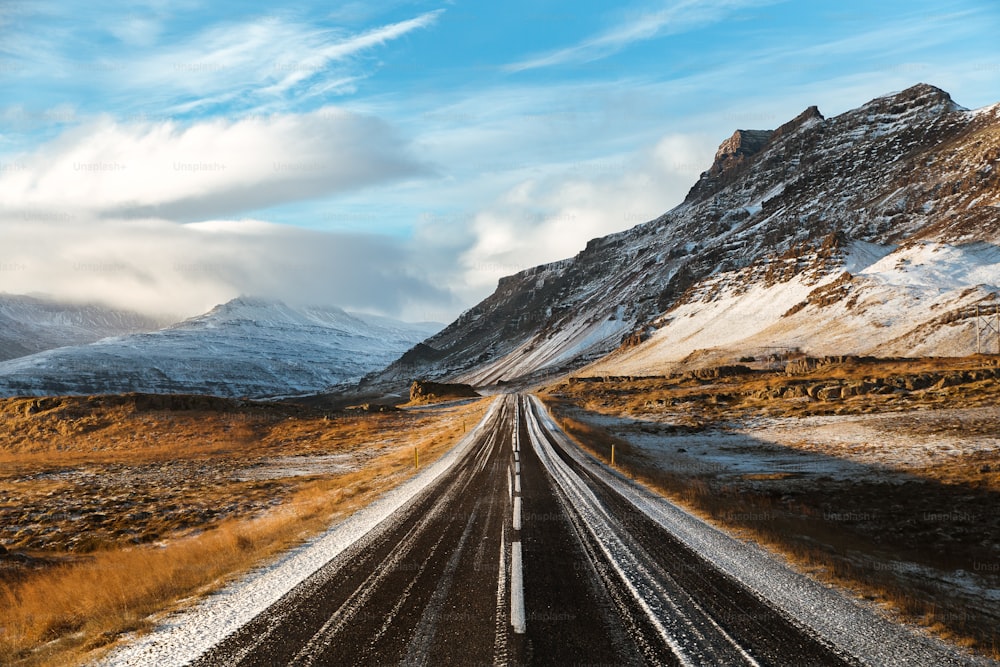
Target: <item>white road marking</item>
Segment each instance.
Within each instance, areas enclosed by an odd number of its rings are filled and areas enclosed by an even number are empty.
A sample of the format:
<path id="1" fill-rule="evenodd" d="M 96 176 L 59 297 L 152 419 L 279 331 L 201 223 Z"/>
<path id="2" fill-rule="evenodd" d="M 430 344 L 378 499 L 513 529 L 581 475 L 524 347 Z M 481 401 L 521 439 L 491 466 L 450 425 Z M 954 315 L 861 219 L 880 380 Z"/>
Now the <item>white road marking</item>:
<path id="1" fill-rule="evenodd" d="M 515 473 L 519 473 L 520 471 L 520 466 L 519 462 L 515 461 L 514 466 Z"/>
<path id="2" fill-rule="evenodd" d="M 520 414 L 519 415 L 520 408 L 520 399 L 515 398 L 514 424 L 513 437 L 513 449 L 516 457 L 519 450 L 519 434 Z"/>
<path id="3" fill-rule="evenodd" d="M 496 632 L 494 646 L 494 664 L 507 664 L 507 637 L 506 624 L 503 619 L 505 603 L 507 580 L 505 526 L 501 526 L 501 531 L 497 596 L 496 617 Z"/>
<path id="4" fill-rule="evenodd" d="M 514 453 L 514 460 L 515 462 L 519 461 L 519 454 L 516 450 Z"/>
<path id="5" fill-rule="evenodd" d="M 521 493 L 520 476 L 519 474 L 515 474 L 514 481 L 514 492 L 519 494 Z"/>
<path id="6" fill-rule="evenodd" d="M 521 497 L 519 496 L 514 498 L 513 511 L 513 526 L 514 530 L 521 530 Z"/>
<path id="7" fill-rule="evenodd" d="M 524 634 L 526 630 L 526 621 L 523 592 L 522 559 L 521 545 L 519 541 L 511 543 L 511 623 L 515 633 Z"/>
<path id="8" fill-rule="evenodd" d="M 509 497 L 513 497 L 512 477 L 510 469 L 508 469 L 508 473 L 507 477 Z"/>

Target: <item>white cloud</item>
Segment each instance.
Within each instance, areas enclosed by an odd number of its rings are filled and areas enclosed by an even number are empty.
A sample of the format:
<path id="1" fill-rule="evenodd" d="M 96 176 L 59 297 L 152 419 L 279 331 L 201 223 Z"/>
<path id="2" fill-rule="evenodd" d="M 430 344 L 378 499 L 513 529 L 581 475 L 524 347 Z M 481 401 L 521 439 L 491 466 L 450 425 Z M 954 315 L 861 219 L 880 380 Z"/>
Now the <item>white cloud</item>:
<path id="1" fill-rule="evenodd" d="M 214 120 L 185 125 L 171 121 L 118 123 L 106 118 L 73 129 L 31 154 L 7 158 L 19 168 L 0 171 L 0 200 L 8 210 L 56 208 L 112 216 L 154 216 L 180 220 L 195 220 L 228 215 L 284 202 L 303 200 L 426 173 L 430 170 L 410 156 L 406 142 L 381 120 L 330 106 L 308 114 L 253 117 L 236 121 Z"/>
<path id="2" fill-rule="evenodd" d="M 472 217 L 473 241 L 461 257 L 462 281 L 470 293 L 481 292 L 495 286 L 497 279 L 535 265 L 572 256 L 581 251 L 589 240 L 631 227 L 657 217 L 681 201 L 700 173 L 710 165 L 717 139 L 680 134 L 663 136 L 651 149 L 627 156 L 616 156 L 569 165 L 560 173 L 536 179 L 525 179 L 507 192 L 504 196 Z"/>

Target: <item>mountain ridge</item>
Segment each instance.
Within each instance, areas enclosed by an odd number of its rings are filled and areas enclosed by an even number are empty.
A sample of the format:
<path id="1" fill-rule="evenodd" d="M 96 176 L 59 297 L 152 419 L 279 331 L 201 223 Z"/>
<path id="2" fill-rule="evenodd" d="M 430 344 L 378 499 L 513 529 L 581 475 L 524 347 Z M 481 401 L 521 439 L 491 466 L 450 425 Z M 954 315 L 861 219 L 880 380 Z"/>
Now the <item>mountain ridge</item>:
<path id="1" fill-rule="evenodd" d="M 0 362 L 0 395 L 90 394 L 135 392 L 150 393 L 197 393 L 228 397 L 262 398 L 317 393 L 339 384 L 356 382 L 364 374 L 382 366 L 440 327 L 433 324 L 409 324 L 382 317 L 353 314 L 333 306 L 292 307 L 280 301 L 250 297 L 239 297 L 200 315 L 155 331 L 108 338 L 87 345 L 64 347 Z"/>
<path id="2" fill-rule="evenodd" d="M 575 257 L 531 268 L 500 280 L 495 292 L 382 372 L 366 377 L 362 387 L 398 384 L 415 376 L 482 385 L 568 372 L 594 362 L 625 344 L 642 346 L 664 327 L 664 316 L 677 307 L 711 298 L 711 281 L 729 280 L 726 293 L 751 290 L 758 279 L 789 287 L 781 298 L 794 301 L 771 308 L 780 315 L 841 274 L 855 242 L 899 249 L 918 242 L 956 246 L 973 242 L 1000 243 L 1000 170 L 993 167 L 1000 158 L 1000 104 L 971 112 L 957 105 L 944 90 L 920 83 L 900 92 L 876 98 L 858 108 L 827 119 L 813 106 L 776 130 L 732 135 L 681 204 L 654 220 L 593 240 Z M 738 160 L 727 158 L 746 137 L 752 141 Z M 663 370 L 663 356 L 649 371 Z"/>
<path id="3" fill-rule="evenodd" d="M 28 355 L 59 347 L 85 344 L 109 337 L 158 329 L 170 323 L 164 319 L 151 317 L 132 311 L 111 308 L 97 304 L 76 304 L 35 296 L 0 293 L 0 361 Z"/>

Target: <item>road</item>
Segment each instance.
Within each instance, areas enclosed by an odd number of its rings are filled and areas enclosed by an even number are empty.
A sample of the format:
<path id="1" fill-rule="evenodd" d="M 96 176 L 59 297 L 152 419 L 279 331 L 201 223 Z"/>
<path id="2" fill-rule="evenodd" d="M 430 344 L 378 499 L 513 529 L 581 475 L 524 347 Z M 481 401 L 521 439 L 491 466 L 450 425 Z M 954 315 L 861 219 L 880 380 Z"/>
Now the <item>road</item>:
<path id="1" fill-rule="evenodd" d="M 195 665 L 674 665 L 844 665 L 862 662 L 809 630 L 686 545 L 620 493 L 594 463 L 585 466 L 579 453 L 572 455 L 537 401 L 525 396 L 510 395 L 496 399 L 502 402 L 467 453 L 423 492 L 261 614 L 196 660 Z"/>

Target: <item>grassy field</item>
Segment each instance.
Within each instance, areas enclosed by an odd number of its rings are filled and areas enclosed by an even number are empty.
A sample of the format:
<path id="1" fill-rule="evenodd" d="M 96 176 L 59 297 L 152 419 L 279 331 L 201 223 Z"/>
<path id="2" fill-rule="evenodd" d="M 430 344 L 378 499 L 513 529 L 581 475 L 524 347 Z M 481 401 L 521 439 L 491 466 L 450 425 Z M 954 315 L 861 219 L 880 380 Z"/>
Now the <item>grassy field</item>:
<path id="1" fill-rule="evenodd" d="M 433 462 L 477 422 L 485 409 L 485 401 L 418 412 L 334 413 L 290 404 L 263 404 L 201 397 L 128 395 L 120 396 L 0 400 L 0 596 L 0 665 L 76 664 L 99 654 L 124 633 L 148 630 L 157 614 L 186 604 L 335 522 L 414 474 L 414 448 L 419 450 L 421 464 Z"/>
<path id="2" fill-rule="evenodd" d="M 991 358 L 913 360 L 840 359 L 797 364 L 790 372 L 726 367 L 668 377 L 575 379 L 550 387 L 542 394 L 563 426 L 584 447 L 606 461 L 614 443 L 617 465 L 636 479 L 742 537 L 758 541 L 819 578 L 838 583 L 881 605 L 887 613 L 915 623 L 950 641 L 994 657 L 1000 657 L 1000 607 L 994 595 L 1000 584 L 1000 514 L 1000 384 Z"/>

